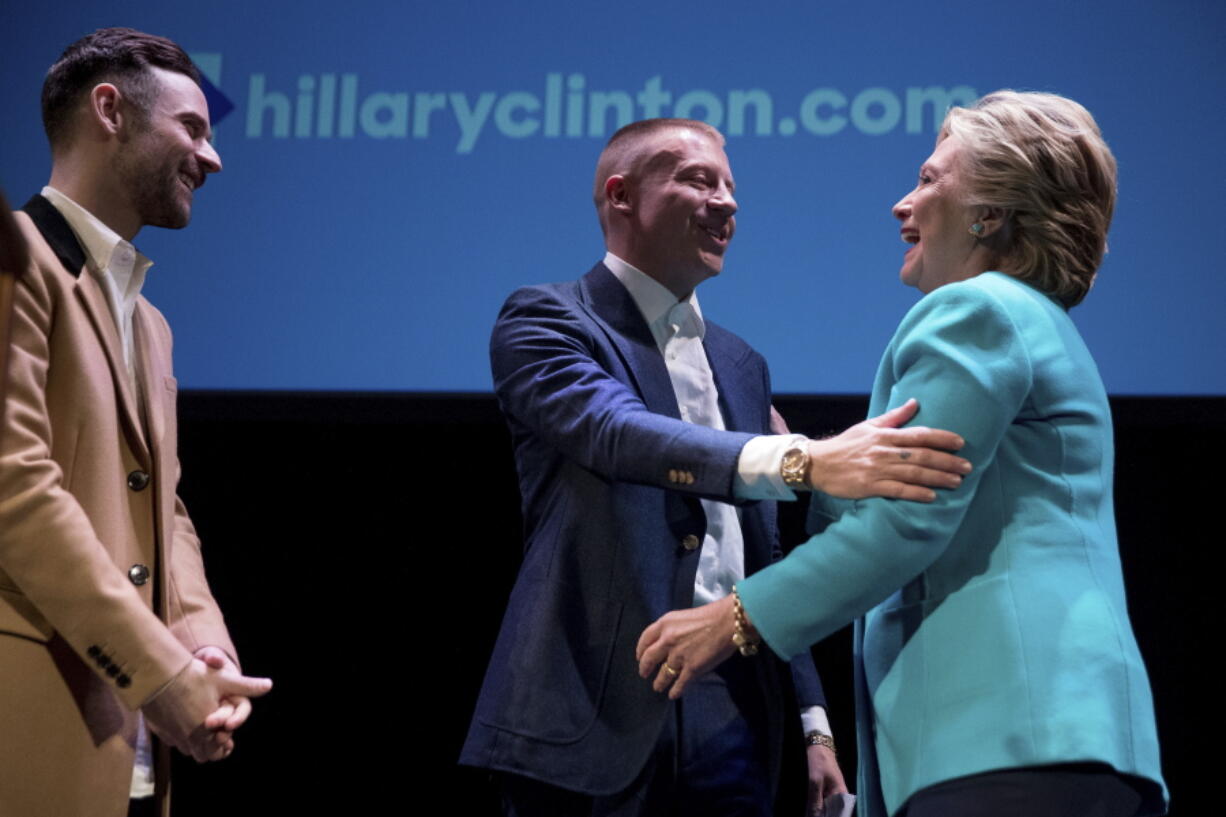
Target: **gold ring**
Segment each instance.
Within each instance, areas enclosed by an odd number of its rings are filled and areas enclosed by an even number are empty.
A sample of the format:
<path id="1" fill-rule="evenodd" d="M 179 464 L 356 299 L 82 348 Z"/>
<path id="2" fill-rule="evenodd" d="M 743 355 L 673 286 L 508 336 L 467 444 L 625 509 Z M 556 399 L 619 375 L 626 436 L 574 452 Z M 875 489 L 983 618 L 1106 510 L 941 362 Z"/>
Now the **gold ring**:
<path id="1" fill-rule="evenodd" d="M 663 668 L 671 677 L 677 677 L 679 674 L 679 670 L 672 668 L 666 661 Z"/>

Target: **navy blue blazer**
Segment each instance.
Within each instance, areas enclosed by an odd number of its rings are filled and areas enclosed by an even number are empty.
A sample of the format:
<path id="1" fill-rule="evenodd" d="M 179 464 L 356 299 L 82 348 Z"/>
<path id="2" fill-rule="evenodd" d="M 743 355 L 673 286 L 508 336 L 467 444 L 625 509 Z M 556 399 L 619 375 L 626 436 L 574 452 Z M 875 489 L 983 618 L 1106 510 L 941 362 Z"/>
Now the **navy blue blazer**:
<path id="1" fill-rule="evenodd" d="M 731 501 L 739 451 L 750 437 L 769 431 L 769 376 L 764 359 L 739 338 L 708 321 L 704 340 L 728 432 L 682 422 L 663 357 L 628 291 L 601 263 L 576 282 L 528 287 L 514 292 L 503 307 L 490 340 L 496 394 L 511 431 L 521 490 L 525 533 L 524 556 L 461 755 L 461 763 L 514 773 L 592 795 L 610 795 L 628 787 L 647 762 L 668 713 L 667 699 L 636 674 L 635 647 L 642 630 L 667 611 L 692 606 L 695 575 L 706 523 L 699 497 Z M 766 651 L 754 660 L 771 711 L 767 726 L 776 775 L 781 768 L 784 740 L 799 764 L 803 759 L 797 705 L 825 705 L 819 680 L 807 654 L 789 666 Z M 749 502 L 740 506 L 747 573 L 760 569 L 780 557 L 774 502 Z"/>

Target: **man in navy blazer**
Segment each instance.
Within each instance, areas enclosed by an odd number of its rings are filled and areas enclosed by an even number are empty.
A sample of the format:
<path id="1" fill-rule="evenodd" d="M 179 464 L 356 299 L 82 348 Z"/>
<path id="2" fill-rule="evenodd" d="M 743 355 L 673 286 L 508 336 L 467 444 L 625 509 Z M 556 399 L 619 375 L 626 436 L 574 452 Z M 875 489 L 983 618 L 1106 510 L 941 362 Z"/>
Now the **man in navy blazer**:
<path id="1" fill-rule="evenodd" d="M 961 445 L 955 434 L 922 428 L 896 429 L 916 411 L 913 404 L 822 442 L 787 434 L 770 407 L 769 375 L 763 358 L 736 336 L 704 319 L 693 292 L 698 283 L 719 273 L 735 226 L 734 184 L 719 131 L 692 120 L 645 120 L 615 133 L 598 161 L 594 196 L 609 254 L 579 281 L 523 288 L 509 297 L 492 332 L 491 357 L 496 393 L 512 433 L 525 523 L 525 552 L 460 761 L 497 771 L 508 815 L 770 814 L 789 756 L 799 765 L 804 710 L 811 802 L 846 788 L 833 754 L 820 683 L 808 655 L 787 664 L 767 653 L 727 663 L 726 671 L 674 703 L 637 675 L 635 644 L 641 631 L 665 611 L 692 607 L 729 594 L 735 582 L 780 557 L 774 501 L 811 488 L 846 497 L 881 495 L 924 501 L 959 482 L 966 463 L 948 453 Z"/>

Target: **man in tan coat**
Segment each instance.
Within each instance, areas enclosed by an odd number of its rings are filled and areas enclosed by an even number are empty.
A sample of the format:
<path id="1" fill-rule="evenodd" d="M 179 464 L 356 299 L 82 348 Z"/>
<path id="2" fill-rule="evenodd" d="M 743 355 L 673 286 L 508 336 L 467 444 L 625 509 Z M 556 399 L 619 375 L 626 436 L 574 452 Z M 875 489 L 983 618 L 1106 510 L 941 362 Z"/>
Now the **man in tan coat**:
<path id="1" fill-rule="evenodd" d="M 129 243 L 145 224 L 179 229 L 188 223 L 195 189 L 222 166 L 210 142 L 210 123 L 198 73 L 182 49 L 168 40 L 125 29 L 103 29 L 73 44 L 49 71 L 42 94 L 43 117 L 54 158 L 50 183 L 15 216 L 29 247 L 30 263 L 16 287 L 4 433 L 0 437 L 0 815 L 120 817 L 126 813 L 168 813 L 168 744 L 202 761 L 224 758 L 233 750 L 233 734 L 250 713 L 250 698 L 266 693 L 272 682 L 241 675 L 231 639 L 205 579 L 199 541 L 176 491 L 179 470 L 170 330 L 160 313 L 138 294 L 150 262 Z"/>

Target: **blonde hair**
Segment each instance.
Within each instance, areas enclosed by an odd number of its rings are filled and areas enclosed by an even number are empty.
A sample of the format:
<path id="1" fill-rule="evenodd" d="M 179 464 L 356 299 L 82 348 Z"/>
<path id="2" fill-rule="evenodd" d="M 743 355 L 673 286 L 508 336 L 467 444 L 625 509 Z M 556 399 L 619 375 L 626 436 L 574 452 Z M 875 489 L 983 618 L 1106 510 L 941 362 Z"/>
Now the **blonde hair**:
<path id="1" fill-rule="evenodd" d="M 1035 286 L 1071 307 L 1080 302 L 1089 291 L 1107 248 L 1106 238 L 1116 199 L 1117 164 L 1090 112 L 1075 101 L 1053 94 L 1002 90 L 987 95 L 968 108 L 954 107 L 946 116 L 938 140 L 956 135 L 962 148 L 962 168 L 970 204 L 999 208 L 1005 213 L 1004 227 L 983 240 L 998 255 L 1000 270 Z"/>

